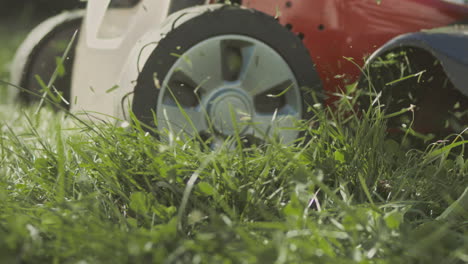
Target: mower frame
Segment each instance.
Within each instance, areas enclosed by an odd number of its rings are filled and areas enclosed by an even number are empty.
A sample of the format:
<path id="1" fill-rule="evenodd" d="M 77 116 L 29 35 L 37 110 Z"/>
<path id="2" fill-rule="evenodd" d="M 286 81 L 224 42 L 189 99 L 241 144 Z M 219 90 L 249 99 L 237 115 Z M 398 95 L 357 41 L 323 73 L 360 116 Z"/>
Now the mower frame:
<path id="1" fill-rule="evenodd" d="M 333 93 L 346 89 L 347 85 L 351 84 L 362 78 L 363 68 L 381 55 L 397 47 L 416 47 L 426 51 L 442 64 L 445 73 L 456 89 L 468 96 L 467 76 L 468 60 L 468 33 L 464 26 L 446 26 L 466 23 L 468 16 L 468 5 L 461 2 L 444 0 L 385 0 L 377 2 L 376 0 L 327 0 L 305 1 L 279 0 L 242 0 L 242 6 L 260 11 L 276 18 L 280 23 L 297 35 L 309 52 L 315 65 L 315 69 L 319 74 L 324 91 L 332 95 L 328 101 L 333 102 Z M 77 43 L 71 88 L 71 111 L 85 111 L 98 113 L 102 116 L 127 117 L 126 110 L 131 109 L 132 95 L 139 72 L 163 35 L 164 30 L 183 20 L 176 16 L 167 17 L 172 13 L 197 4 L 207 5 L 216 1 L 194 0 L 142 0 L 129 7 L 110 8 L 111 0 L 88 0 L 88 5 Z M 24 56 L 27 52 L 21 52 L 13 66 L 12 82 L 20 86 L 21 62 L 26 60 Z M 32 43 L 47 35 L 46 29 L 23 46 L 34 46 Z M 190 13 L 181 13 L 184 17 L 183 21 L 189 21 Z M 60 23 L 60 19 L 54 18 L 47 22 L 54 21 Z M 200 6 L 208 11 L 210 7 Z"/>

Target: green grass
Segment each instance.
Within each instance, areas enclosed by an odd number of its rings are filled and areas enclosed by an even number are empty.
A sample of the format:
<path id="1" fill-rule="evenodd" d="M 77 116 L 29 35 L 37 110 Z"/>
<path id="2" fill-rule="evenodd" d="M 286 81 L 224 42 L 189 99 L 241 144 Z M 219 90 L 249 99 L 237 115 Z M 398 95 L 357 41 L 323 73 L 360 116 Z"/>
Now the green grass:
<path id="1" fill-rule="evenodd" d="M 468 164 L 463 155 L 464 144 L 461 138 L 453 142 L 441 142 L 429 145 L 426 150 L 411 150 L 388 138 L 382 113 L 375 109 L 360 117 L 351 114 L 354 102 L 344 97 L 335 110 L 318 109 L 314 124 L 306 129 L 306 137 L 295 146 L 285 146 L 273 140 L 267 145 L 260 147 L 208 150 L 195 141 L 176 141 L 171 144 L 160 142 L 146 133 L 137 122 L 129 129 L 102 123 L 89 125 L 66 113 L 56 113 L 44 108 L 36 115 L 34 107 L 23 109 L 5 105 L 0 112 L 0 263 L 465 263 L 468 259 L 468 232 L 467 211 L 454 207 L 438 218 L 468 187 Z M 0 49 L 2 64 L 7 62 L 12 51 L 11 46 Z"/>

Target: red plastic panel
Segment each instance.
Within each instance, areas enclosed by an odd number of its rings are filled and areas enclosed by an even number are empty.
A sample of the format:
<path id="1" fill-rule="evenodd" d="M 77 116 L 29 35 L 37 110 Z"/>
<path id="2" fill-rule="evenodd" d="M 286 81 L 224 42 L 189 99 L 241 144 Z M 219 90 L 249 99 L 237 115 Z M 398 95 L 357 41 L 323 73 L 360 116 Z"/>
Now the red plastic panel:
<path id="1" fill-rule="evenodd" d="M 418 31 L 425 29 L 443 26 L 468 18 L 468 6 L 449 3 L 441 0 L 382 0 L 379 5 L 376 0 L 250 0 L 244 0 L 243 5 L 266 13 L 279 18 L 280 23 L 292 25 L 292 32 L 305 35 L 303 41 L 310 52 L 326 90 L 331 92 L 343 89 L 345 85 L 354 82 L 360 74 L 360 69 L 344 57 L 353 58 L 355 62 L 361 66 L 364 64 L 364 58 L 395 36 L 405 33 Z"/>

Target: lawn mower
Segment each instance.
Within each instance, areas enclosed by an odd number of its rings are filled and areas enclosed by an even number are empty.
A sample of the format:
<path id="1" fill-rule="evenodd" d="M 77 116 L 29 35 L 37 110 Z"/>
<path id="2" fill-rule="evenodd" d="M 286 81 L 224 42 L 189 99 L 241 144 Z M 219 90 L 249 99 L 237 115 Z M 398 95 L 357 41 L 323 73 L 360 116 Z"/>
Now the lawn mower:
<path id="1" fill-rule="evenodd" d="M 468 3 L 462 0 L 320 0 L 309 1 L 289 0 L 247 0 L 224 3 L 201 0 L 88 0 L 87 9 L 63 13 L 46 21 L 33 30 L 18 50 L 12 68 L 11 83 L 27 90 L 10 93 L 17 99 L 30 103 L 48 92 L 59 92 L 64 105 L 74 111 L 85 111 L 92 116 L 111 116 L 126 120 L 131 118 L 130 111 L 141 122 L 160 131 L 203 135 L 219 141 L 238 133 L 247 138 L 264 139 L 275 134 L 288 143 L 299 137 L 299 130 L 291 129 L 297 121 L 311 118 L 310 107 L 322 102 L 332 104 L 335 93 L 344 91 L 350 85 L 357 82 L 360 89 L 375 95 L 372 100 L 363 100 L 370 104 L 379 99 L 389 112 L 412 106 L 411 120 L 396 119 L 394 127 L 403 127 L 410 121 L 420 132 L 461 131 L 466 124 L 463 113 L 467 108 L 468 75 Z"/>

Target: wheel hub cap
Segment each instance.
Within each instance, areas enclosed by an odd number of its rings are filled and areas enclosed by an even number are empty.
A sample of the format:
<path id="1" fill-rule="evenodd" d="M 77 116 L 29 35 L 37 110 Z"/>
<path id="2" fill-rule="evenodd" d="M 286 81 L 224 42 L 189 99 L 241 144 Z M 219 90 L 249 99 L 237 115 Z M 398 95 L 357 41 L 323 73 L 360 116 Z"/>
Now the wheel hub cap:
<path id="1" fill-rule="evenodd" d="M 213 96 L 208 103 L 209 116 L 216 131 L 224 135 L 234 135 L 237 129 L 241 132 L 241 133 L 247 129 L 246 121 L 249 121 L 252 115 L 252 108 L 251 103 L 246 95 L 244 95 L 239 91 L 230 90 L 226 91 L 223 91 Z"/>
<path id="2" fill-rule="evenodd" d="M 259 40 L 241 35 L 222 35 L 205 40 L 197 44 L 186 51 L 174 63 L 164 79 L 159 93 L 157 107 L 158 129 L 163 132 L 168 131 L 176 135 L 188 134 L 192 136 L 198 133 L 209 136 L 216 140 L 221 140 L 237 134 L 241 136 L 263 139 L 273 135 L 282 137 L 283 142 L 291 142 L 297 138 L 298 131 L 294 129 L 285 129 L 293 127 L 293 121 L 302 118 L 302 99 L 298 83 L 288 63 L 275 50 Z"/>

